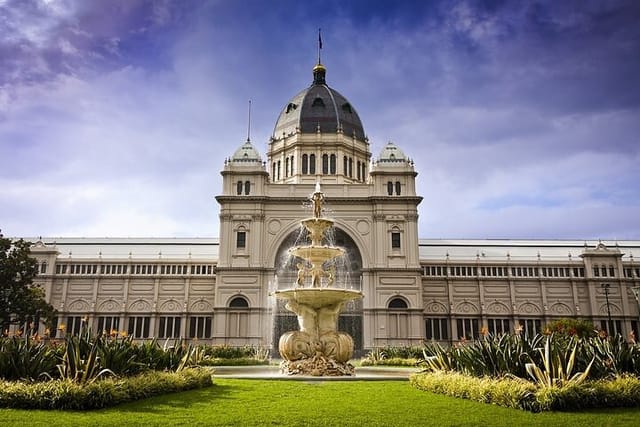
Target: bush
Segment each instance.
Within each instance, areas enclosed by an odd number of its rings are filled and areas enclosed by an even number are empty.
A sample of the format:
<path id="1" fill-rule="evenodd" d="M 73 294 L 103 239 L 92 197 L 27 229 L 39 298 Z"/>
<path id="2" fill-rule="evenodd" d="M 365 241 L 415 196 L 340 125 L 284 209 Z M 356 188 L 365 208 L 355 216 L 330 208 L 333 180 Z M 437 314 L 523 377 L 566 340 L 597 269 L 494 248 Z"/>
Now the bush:
<path id="1" fill-rule="evenodd" d="M 361 361 L 360 365 L 363 366 L 409 366 L 413 367 L 418 366 L 420 360 L 413 358 L 388 358 L 373 360 L 366 358 Z"/>
<path id="2" fill-rule="evenodd" d="M 203 358 L 199 363 L 200 366 L 244 366 L 263 365 L 267 365 L 270 363 L 269 360 L 259 360 L 255 358 L 251 357 L 244 357 L 240 358 Z"/>
<path id="3" fill-rule="evenodd" d="M 42 376 L 48 377 L 56 374 L 56 366 L 58 362 L 58 356 L 55 348 L 47 344 L 41 340 L 27 335 L 24 337 L 10 337 L 0 338 L 0 378 L 7 380 L 36 380 Z"/>
<path id="4" fill-rule="evenodd" d="M 461 398 L 513 408 L 537 411 L 538 407 L 535 397 L 535 386 L 527 381 L 511 378 L 494 379 L 487 377 L 479 378 L 453 372 L 416 373 L 410 377 L 410 381 L 413 386 L 419 389 L 449 396 Z"/>
<path id="5" fill-rule="evenodd" d="M 186 369 L 180 372 L 160 372 L 150 371 L 134 377 L 116 379 L 109 378 L 82 385 L 69 379 L 36 383 L 0 381 L 0 407 L 20 409 L 52 409 L 85 410 L 102 408 L 157 395 L 205 387 L 212 385 L 211 371 L 204 369 Z"/>
<path id="6" fill-rule="evenodd" d="M 567 337 L 576 336 L 580 338 L 596 337 L 596 332 L 594 324 L 589 320 L 569 318 L 562 318 L 549 322 L 545 327 L 545 334 L 554 334 L 557 336 L 565 336 Z"/>
<path id="7" fill-rule="evenodd" d="M 556 411 L 571 411 L 594 408 L 621 407 L 640 407 L 640 379 L 632 376 L 622 376 L 606 380 L 600 380 L 578 384 L 570 384 L 563 387 L 556 386 L 539 388 L 528 382 L 517 378 L 478 378 L 459 373 L 438 371 L 438 372 L 413 374 L 410 378 L 411 384 L 419 389 L 435 393 L 513 408 L 528 410 L 534 412 L 555 410 Z"/>

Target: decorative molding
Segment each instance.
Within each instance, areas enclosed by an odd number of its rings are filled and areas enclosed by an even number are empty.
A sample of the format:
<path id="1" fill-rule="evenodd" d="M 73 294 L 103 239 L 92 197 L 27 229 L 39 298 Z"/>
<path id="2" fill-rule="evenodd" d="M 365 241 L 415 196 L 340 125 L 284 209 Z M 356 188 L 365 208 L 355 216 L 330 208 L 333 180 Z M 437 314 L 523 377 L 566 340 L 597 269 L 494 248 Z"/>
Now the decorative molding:
<path id="1" fill-rule="evenodd" d="M 487 313 L 494 314 L 503 314 L 507 315 L 511 313 L 507 305 L 503 303 L 498 301 L 495 301 L 487 305 L 486 311 Z"/>
<path id="2" fill-rule="evenodd" d="M 151 311 L 151 304 L 147 301 L 143 299 L 139 299 L 130 303 L 129 306 L 128 311 L 135 312 L 140 312 Z"/>
<path id="3" fill-rule="evenodd" d="M 480 312 L 479 308 L 474 304 L 468 301 L 464 301 L 459 303 L 455 306 L 454 312 L 460 314 L 479 314 Z"/>
<path id="4" fill-rule="evenodd" d="M 428 303 L 427 303 L 424 310 L 426 314 L 447 314 L 448 311 L 446 305 L 440 302 L 434 300 Z"/>
<path id="5" fill-rule="evenodd" d="M 121 305 L 119 302 L 113 299 L 109 299 L 100 303 L 98 307 L 98 311 L 103 312 L 118 312 Z"/>

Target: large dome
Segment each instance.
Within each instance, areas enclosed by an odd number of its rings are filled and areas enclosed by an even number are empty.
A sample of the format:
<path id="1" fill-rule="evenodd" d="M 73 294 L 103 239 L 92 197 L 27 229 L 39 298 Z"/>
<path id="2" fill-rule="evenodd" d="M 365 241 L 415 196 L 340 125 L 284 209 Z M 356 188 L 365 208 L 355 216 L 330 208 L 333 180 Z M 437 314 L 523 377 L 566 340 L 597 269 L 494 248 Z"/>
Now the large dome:
<path id="1" fill-rule="evenodd" d="M 313 84 L 296 95 L 285 105 L 275 125 L 273 137 L 277 139 L 295 132 L 298 130 L 302 133 L 315 133 L 319 130 L 324 133 L 336 133 L 339 129 L 347 136 L 354 136 L 360 140 L 364 140 L 365 135 L 362 123 L 355 109 L 345 97 L 327 85 L 325 81 L 326 68 L 322 65 L 318 64 L 313 68 L 314 78 Z"/>

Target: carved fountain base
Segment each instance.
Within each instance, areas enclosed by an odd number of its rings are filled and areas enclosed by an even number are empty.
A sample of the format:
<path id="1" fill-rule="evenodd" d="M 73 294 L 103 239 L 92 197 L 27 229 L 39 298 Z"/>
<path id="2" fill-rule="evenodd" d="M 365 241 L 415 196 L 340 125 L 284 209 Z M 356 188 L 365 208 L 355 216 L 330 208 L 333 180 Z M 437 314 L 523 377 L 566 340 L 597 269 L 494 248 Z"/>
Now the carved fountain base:
<path id="1" fill-rule="evenodd" d="M 362 293 L 358 291 L 330 288 L 315 288 L 301 289 L 298 288 L 275 292 L 276 297 L 287 300 L 286 308 L 298 315 L 299 331 L 289 331 L 282 335 L 279 342 L 279 351 L 284 360 L 281 364 L 281 372 L 290 375 L 332 376 L 345 376 L 354 375 L 354 366 L 348 363 L 353 354 L 354 344 L 352 337 L 346 333 L 337 331 L 337 321 L 343 306 L 346 302 L 362 298 Z"/>

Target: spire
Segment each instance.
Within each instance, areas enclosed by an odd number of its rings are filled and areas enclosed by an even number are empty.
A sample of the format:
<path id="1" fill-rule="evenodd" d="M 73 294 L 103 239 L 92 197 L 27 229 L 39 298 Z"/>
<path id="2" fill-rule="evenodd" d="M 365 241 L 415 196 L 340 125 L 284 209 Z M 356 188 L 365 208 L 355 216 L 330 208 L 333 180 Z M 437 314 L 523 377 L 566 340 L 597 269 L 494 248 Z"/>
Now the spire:
<path id="1" fill-rule="evenodd" d="M 326 79 L 325 81 L 326 73 L 326 68 L 322 65 L 321 60 L 322 41 L 321 34 L 321 30 L 319 27 L 318 32 L 318 60 L 317 64 L 313 67 L 313 74 L 314 78 L 313 83 L 315 85 L 322 85 L 326 84 Z"/>

